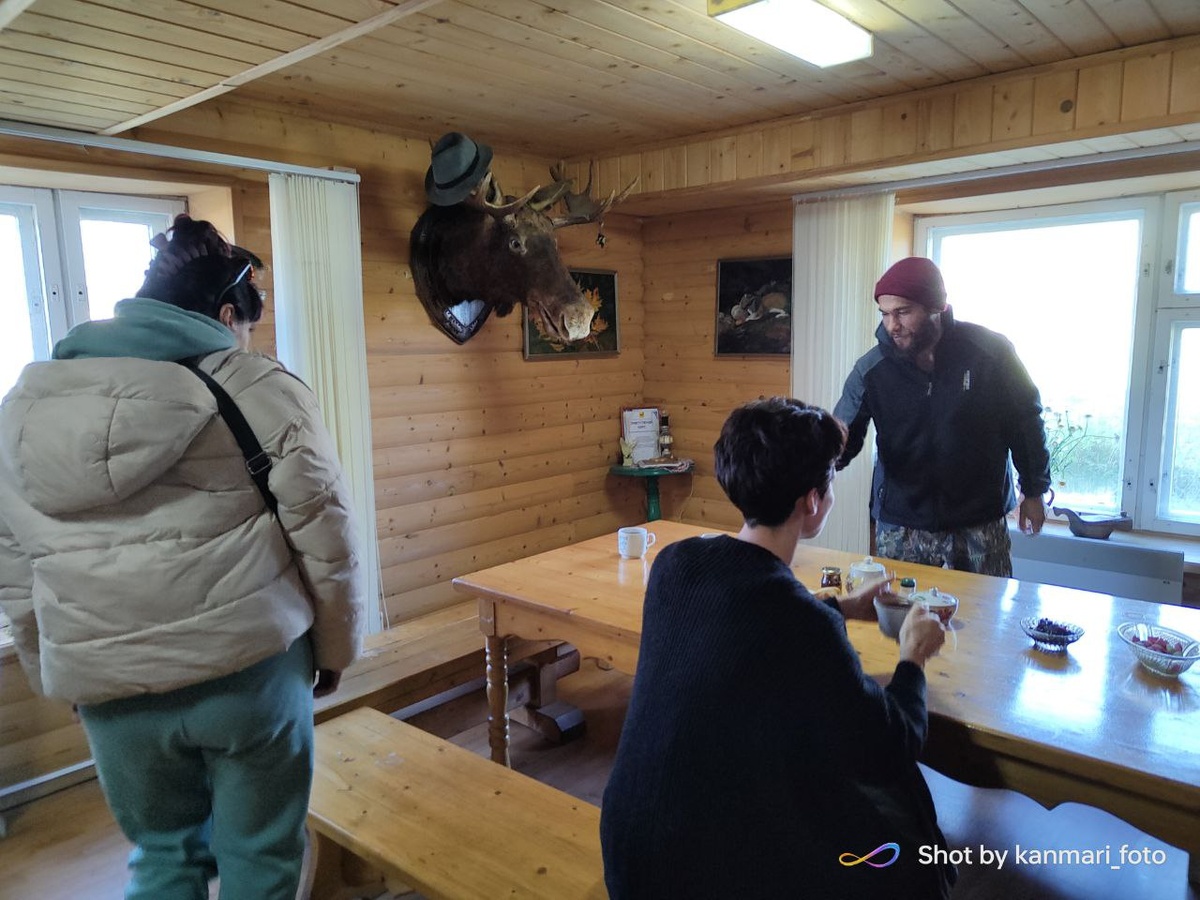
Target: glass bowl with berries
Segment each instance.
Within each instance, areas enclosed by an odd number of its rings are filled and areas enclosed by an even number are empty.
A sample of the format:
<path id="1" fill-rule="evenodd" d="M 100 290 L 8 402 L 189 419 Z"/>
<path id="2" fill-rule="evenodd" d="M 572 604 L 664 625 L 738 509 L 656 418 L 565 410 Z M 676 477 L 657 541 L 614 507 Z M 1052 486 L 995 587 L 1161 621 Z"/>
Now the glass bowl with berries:
<path id="1" fill-rule="evenodd" d="M 1142 666 L 1157 675 L 1168 677 L 1177 677 L 1188 670 L 1200 656 L 1200 643 L 1187 635 L 1160 625 L 1135 622 L 1128 622 L 1117 627 L 1118 634 L 1134 654 Z"/>
<path id="2" fill-rule="evenodd" d="M 1084 628 L 1071 623 L 1054 620 L 1044 617 L 1038 618 L 1028 617 L 1021 620 L 1022 630 L 1034 641 L 1035 649 L 1050 653 L 1058 653 L 1065 652 L 1068 645 L 1079 639 L 1084 633 Z"/>

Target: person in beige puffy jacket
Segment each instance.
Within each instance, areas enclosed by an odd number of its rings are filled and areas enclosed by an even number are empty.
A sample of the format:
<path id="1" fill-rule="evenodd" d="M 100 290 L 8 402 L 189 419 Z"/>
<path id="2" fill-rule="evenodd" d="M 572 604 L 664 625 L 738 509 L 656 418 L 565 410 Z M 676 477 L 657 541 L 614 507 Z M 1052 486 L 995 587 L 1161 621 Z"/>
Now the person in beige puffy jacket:
<path id="1" fill-rule="evenodd" d="M 209 223 L 179 216 L 159 250 L 135 299 L 119 302 L 114 319 L 77 325 L 56 347 L 52 361 L 31 363 L 0 406 L 0 605 L 11 620 L 21 666 L 35 689 L 78 706 L 108 805 L 133 845 L 127 900 L 204 900 L 210 878 L 219 874 L 222 900 L 293 900 L 299 881 L 313 762 L 312 696 L 330 692 L 360 649 L 363 593 L 348 496 L 334 447 L 311 392 L 276 361 L 245 351 L 264 304 L 252 281 L 258 258 L 224 240 Z M 269 488 L 278 503 L 275 515 L 250 477 L 243 454 L 206 383 L 179 362 L 198 365 L 231 395 L 270 459 Z"/>

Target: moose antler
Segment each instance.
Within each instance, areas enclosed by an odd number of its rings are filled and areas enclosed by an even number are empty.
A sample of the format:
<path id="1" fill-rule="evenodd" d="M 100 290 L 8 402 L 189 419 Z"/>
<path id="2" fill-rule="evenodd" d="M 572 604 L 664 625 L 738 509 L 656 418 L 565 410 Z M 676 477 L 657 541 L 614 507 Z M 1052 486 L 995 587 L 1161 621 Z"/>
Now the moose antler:
<path id="1" fill-rule="evenodd" d="M 489 170 L 476 190 L 463 200 L 463 204 L 487 213 L 493 217 L 500 218 L 514 214 L 527 204 L 531 205 L 541 188 L 539 185 L 520 198 L 505 200 L 506 196 Z"/>
<path id="2" fill-rule="evenodd" d="M 619 194 L 614 189 L 604 201 L 597 201 L 591 194 L 594 171 L 594 162 L 589 162 L 588 181 L 581 193 L 566 191 L 562 194 L 562 199 L 567 211 L 567 215 L 550 217 L 555 228 L 592 222 L 602 223 L 604 215 L 611 206 L 625 199 L 641 178 L 636 176 Z M 574 179 L 565 178 L 565 165 L 561 161 L 549 169 L 556 183 L 571 185 Z"/>
<path id="3" fill-rule="evenodd" d="M 583 191 L 579 193 L 572 192 L 573 180 L 565 176 L 565 167 L 561 161 L 549 169 L 554 182 L 546 186 L 539 185 L 520 198 L 508 199 L 491 172 L 487 172 L 477 188 L 462 203 L 497 218 L 513 215 L 526 206 L 539 213 L 562 200 L 568 215 L 548 217 L 553 228 L 596 222 L 599 226 L 596 242 L 604 247 L 605 237 L 602 230 L 604 214 L 615 204 L 625 199 L 640 179 L 635 177 L 619 194 L 614 189 L 606 200 L 598 201 L 591 196 L 594 168 L 594 163 L 590 163 L 588 181 Z"/>

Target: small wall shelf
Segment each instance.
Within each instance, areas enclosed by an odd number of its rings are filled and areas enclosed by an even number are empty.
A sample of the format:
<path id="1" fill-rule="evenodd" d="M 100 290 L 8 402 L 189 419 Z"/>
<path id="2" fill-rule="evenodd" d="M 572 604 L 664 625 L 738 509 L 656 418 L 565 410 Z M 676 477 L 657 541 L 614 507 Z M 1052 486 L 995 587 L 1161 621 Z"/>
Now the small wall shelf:
<path id="1" fill-rule="evenodd" d="M 614 465 L 610 467 L 610 472 L 615 475 L 644 478 L 647 495 L 647 521 L 655 521 L 661 518 L 661 512 L 658 477 L 690 473 L 694 467 L 693 460 L 678 460 L 676 464 L 671 466 L 634 466 Z"/>

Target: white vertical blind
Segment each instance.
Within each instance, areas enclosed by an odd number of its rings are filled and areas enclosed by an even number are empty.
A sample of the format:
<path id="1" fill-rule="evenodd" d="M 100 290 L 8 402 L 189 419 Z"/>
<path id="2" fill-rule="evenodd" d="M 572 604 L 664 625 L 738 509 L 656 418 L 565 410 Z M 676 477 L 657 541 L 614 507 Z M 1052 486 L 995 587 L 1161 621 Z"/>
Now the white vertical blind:
<path id="1" fill-rule="evenodd" d="M 359 210 L 357 185 L 294 174 L 271 174 L 270 189 L 277 350 L 279 359 L 313 389 L 337 448 L 351 490 L 368 597 L 368 630 L 378 631 L 387 620 L 382 600 L 376 525 L 368 379 L 366 370 Z"/>
<path id="2" fill-rule="evenodd" d="M 873 345 L 878 316 L 873 299 L 874 285 L 887 266 L 894 209 L 894 193 L 881 193 L 797 204 L 795 211 L 793 260 L 794 314 L 791 363 L 792 396 L 832 411 L 855 361 Z M 824 547 L 866 554 L 869 548 L 869 508 L 874 439 L 873 427 L 861 453 L 834 481 L 835 504 L 822 534 L 810 543 Z"/>

